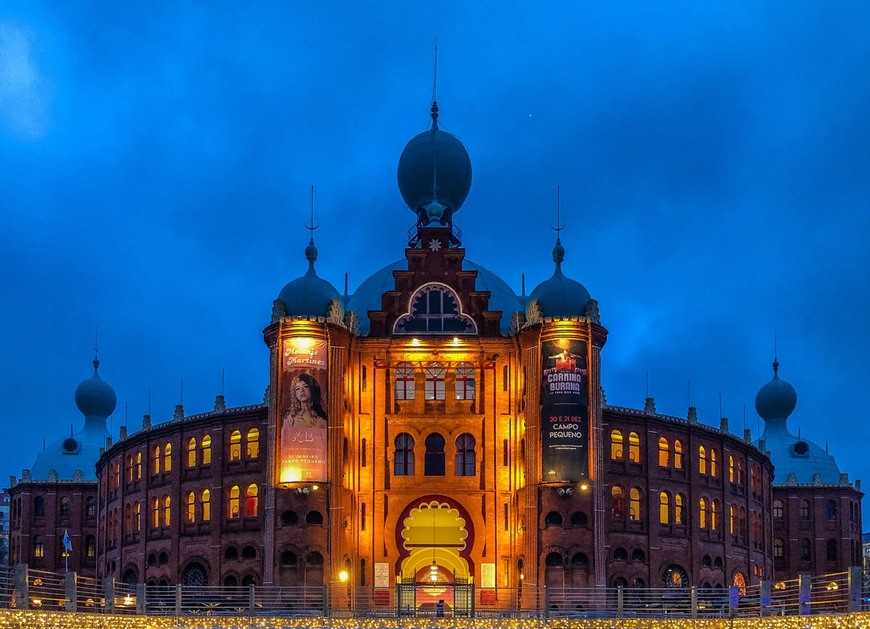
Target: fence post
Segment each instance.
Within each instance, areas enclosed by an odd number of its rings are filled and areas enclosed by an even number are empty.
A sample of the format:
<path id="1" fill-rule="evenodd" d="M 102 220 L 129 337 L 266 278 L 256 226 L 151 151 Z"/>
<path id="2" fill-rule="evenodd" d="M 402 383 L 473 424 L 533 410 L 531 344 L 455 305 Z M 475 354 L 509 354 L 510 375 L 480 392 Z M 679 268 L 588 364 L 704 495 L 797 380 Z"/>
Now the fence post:
<path id="1" fill-rule="evenodd" d="M 115 614 L 115 582 L 113 577 L 106 577 L 103 581 L 104 607 L 104 612 L 111 614 Z"/>
<path id="2" fill-rule="evenodd" d="M 175 590 L 175 616 L 181 616 L 182 610 L 182 585 L 177 583 Z"/>
<path id="3" fill-rule="evenodd" d="M 255 613 L 255 587 L 253 584 L 249 584 L 248 599 L 249 615 L 254 617 Z"/>
<path id="4" fill-rule="evenodd" d="M 624 618 L 624 589 L 622 585 L 619 585 L 617 589 L 617 614 L 620 619 Z"/>
<path id="5" fill-rule="evenodd" d="M 77 612 L 77 574 L 74 572 L 66 572 L 64 576 L 65 599 L 65 610 L 68 612 Z"/>
<path id="6" fill-rule="evenodd" d="M 772 602 L 772 585 L 770 580 L 762 580 L 760 586 L 760 616 L 763 617 L 769 614 L 769 608 Z"/>
<path id="7" fill-rule="evenodd" d="M 549 619 L 550 595 L 549 589 L 545 584 L 544 588 L 544 616 L 543 614 L 544 619 Z"/>
<path id="8" fill-rule="evenodd" d="M 325 583 L 322 587 L 322 595 L 323 613 L 325 617 L 331 617 L 331 606 L 329 598 L 330 594 L 330 587 Z"/>
<path id="9" fill-rule="evenodd" d="M 697 586 L 692 585 L 691 590 L 691 619 L 697 619 L 698 603 L 698 595 Z"/>
<path id="10" fill-rule="evenodd" d="M 811 590 L 811 577 L 807 574 L 800 574 L 798 578 L 799 588 L 799 615 L 810 615 Z"/>
<path id="11" fill-rule="evenodd" d="M 854 612 L 861 611 L 863 604 L 863 591 L 862 567 L 853 566 L 849 568 L 848 577 L 848 589 L 849 593 L 848 612 Z"/>
<path id="12" fill-rule="evenodd" d="M 144 615 L 146 612 L 146 585 L 143 583 L 138 583 L 136 586 L 136 615 Z"/>
<path id="13" fill-rule="evenodd" d="M 730 586 L 729 591 L 729 617 L 733 618 L 737 611 L 739 606 L 739 588 L 736 586 Z"/>
<path id="14" fill-rule="evenodd" d="M 30 608 L 29 591 L 29 584 L 28 565 L 23 563 L 15 564 L 15 582 L 16 608 L 26 610 Z"/>

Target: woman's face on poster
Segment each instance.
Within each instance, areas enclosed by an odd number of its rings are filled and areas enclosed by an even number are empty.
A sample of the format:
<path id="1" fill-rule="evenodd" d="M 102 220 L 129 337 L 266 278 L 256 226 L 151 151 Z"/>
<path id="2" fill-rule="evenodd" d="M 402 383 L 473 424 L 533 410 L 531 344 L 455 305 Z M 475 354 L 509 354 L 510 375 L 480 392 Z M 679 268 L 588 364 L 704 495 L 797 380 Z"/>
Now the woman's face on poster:
<path id="1" fill-rule="evenodd" d="M 295 394 L 297 399 L 301 402 L 309 402 L 311 399 L 311 392 L 308 384 L 301 380 L 299 380 L 295 386 Z"/>

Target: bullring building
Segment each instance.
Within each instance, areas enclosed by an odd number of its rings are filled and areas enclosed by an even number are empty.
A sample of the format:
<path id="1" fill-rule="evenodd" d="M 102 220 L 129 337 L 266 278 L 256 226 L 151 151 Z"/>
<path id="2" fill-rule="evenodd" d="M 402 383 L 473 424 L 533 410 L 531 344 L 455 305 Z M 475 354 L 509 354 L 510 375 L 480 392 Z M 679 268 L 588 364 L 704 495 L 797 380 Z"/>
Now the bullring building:
<path id="1" fill-rule="evenodd" d="M 433 103 L 431 127 L 408 141 L 398 163 L 398 191 L 416 218 L 403 253 L 344 296 L 315 270 L 318 253 L 312 238 L 304 251 L 308 271 L 285 285 L 264 317 L 271 373 L 264 402 L 229 408 L 219 395 L 212 410 L 188 416 L 181 407 L 161 423 L 144 416 L 141 429 L 113 440 L 106 427 L 117 398 L 94 360 L 94 374 L 77 387 L 74 400 L 85 418 L 82 429 L 49 445 L 11 486 L 11 562 L 62 572 L 64 530 L 71 534 L 70 570 L 135 583 L 324 585 L 345 571 L 352 584 L 370 587 L 376 596 L 398 584 L 475 584 L 480 605 L 496 604 L 498 588 L 608 586 L 633 588 L 743 585 L 805 573 L 824 574 L 861 564 L 861 492 L 824 449 L 790 432 L 786 422 L 798 402 L 794 388 L 779 377 L 778 362 L 755 402 L 766 429 L 758 439 L 730 432 L 726 419 L 704 424 L 691 407 L 685 418 L 658 414 L 651 398 L 641 410 L 607 405 L 600 384 L 608 335 L 589 291 L 562 270 L 568 252 L 557 237 L 551 274 L 526 295 L 517 295 L 497 274 L 468 258 L 453 219 L 469 193 L 472 177 L 470 157 L 460 140 L 439 128 L 437 104 Z"/>

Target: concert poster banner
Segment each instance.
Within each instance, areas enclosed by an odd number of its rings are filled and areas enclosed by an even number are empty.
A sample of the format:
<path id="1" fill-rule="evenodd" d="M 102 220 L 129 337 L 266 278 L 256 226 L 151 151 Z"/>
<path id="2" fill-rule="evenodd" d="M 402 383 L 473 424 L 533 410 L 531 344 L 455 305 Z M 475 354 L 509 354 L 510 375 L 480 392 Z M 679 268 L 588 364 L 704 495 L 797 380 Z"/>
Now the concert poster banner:
<path id="1" fill-rule="evenodd" d="M 278 445 L 279 483 L 310 482 L 325 482 L 327 478 L 327 388 L 327 344 L 325 340 L 295 337 L 285 340 L 282 349 L 282 361 L 279 420 L 280 430 L 280 440 Z"/>
<path id="2" fill-rule="evenodd" d="M 586 342 L 575 340 L 550 340 L 542 343 L 541 430 L 542 453 L 542 482 L 578 482 L 588 478 L 589 413 L 588 390 L 587 351 Z"/>

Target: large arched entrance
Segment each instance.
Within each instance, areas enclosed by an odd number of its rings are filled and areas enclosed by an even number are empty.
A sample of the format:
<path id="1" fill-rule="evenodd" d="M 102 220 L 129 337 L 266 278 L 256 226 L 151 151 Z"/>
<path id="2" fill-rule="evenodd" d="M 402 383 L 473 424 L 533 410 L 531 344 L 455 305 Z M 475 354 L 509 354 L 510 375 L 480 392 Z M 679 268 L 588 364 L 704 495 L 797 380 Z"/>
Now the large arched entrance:
<path id="1" fill-rule="evenodd" d="M 399 534 L 402 555 L 399 567 L 401 593 L 399 603 L 401 613 L 436 615 L 442 610 L 449 615 L 463 615 L 470 610 L 473 567 L 468 557 L 469 530 L 470 526 L 467 515 L 445 498 L 428 496 L 411 505 L 399 522 L 401 528 Z"/>

